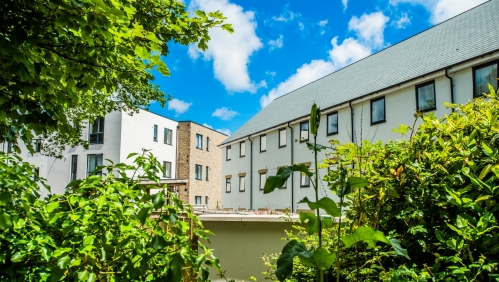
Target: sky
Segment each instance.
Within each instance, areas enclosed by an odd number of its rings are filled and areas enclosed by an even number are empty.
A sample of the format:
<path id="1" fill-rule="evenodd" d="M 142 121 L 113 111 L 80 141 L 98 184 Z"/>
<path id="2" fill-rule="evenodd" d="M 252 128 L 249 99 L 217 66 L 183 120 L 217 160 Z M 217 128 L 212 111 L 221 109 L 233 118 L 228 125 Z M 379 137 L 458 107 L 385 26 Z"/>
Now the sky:
<path id="1" fill-rule="evenodd" d="M 170 54 L 163 59 L 172 72 L 169 78 L 154 72 L 156 79 L 151 83 L 159 85 L 163 92 L 173 97 L 163 109 L 157 102 L 152 102 L 148 110 L 178 121 L 190 120 L 229 135 L 234 132 L 275 99 L 363 58 L 404 40 L 437 24 L 487 1 L 485 0 L 330 0 L 300 1 L 269 0 L 265 1 L 235 0 L 186 0 L 187 10 L 222 11 L 234 28 L 234 33 L 230 34 L 216 27 L 208 31 L 211 38 L 207 50 L 203 52 L 194 45 L 186 46 L 169 44 Z"/>

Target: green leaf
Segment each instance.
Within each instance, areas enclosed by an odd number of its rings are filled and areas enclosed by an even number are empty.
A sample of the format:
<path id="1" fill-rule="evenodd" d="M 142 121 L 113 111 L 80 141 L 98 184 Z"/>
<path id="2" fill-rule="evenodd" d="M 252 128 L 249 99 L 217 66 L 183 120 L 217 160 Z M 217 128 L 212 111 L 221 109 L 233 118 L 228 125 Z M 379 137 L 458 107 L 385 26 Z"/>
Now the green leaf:
<path id="1" fill-rule="evenodd" d="M 21 262 L 24 258 L 25 256 L 26 255 L 20 252 L 17 252 L 12 255 L 11 260 L 13 262 Z"/>
<path id="2" fill-rule="evenodd" d="M 64 270 L 69 266 L 70 260 L 69 256 L 65 255 L 67 256 L 64 256 L 58 259 L 57 264 L 57 265 L 60 269 Z"/>
<path id="3" fill-rule="evenodd" d="M 335 253 L 331 253 L 323 247 L 322 246 L 314 251 L 313 250 L 313 255 L 310 257 L 306 257 L 299 255 L 299 258 L 302 263 L 311 267 L 318 268 L 322 270 L 326 270 L 330 268 L 334 263 L 336 260 L 336 255 Z"/>
<path id="4" fill-rule="evenodd" d="M 97 277 L 96 278 L 96 274 L 94 273 L 90 273 L 88 276 L 87 282 L 95 282 Z"/>
<path id="5" fill-rule="evenodd" d="M 155 235 L 152 239 L 152 247 L 156 250 L 160 250 L 166 248 L 168 245 L 166 241 L 163 236 L 157 235 Z"/>
<path id="6" fill-rule="evenodd" d="M 315 103 L 312 106 L 310 117 L 310 126 L 311 134 L 315 136 L 317 135 L 318 127 L 319 129 L 320 119 L 320 107 L 319 109 Z"/>
<path id="7" fill-rule="evenodd" d="M 0 211 L 0 230 L 5 230 L 10 229 L 10 228 L 12 225 L 12 220 L 10 214 L 7 213 L 3 211 Z"/>
<path id="8" fill-rule="evenodd" d="M 306 196 L 304 199 L 297 203 L 307 203 L 310 209 L 313 210 L 320 209 L 324 210 L 328 214 L 334 217 L 338 217 L 342 215 L 341 214 L 340 210 L 336 204 L 332 199 L 326 197 L 322 198 L 317 202 L 311 202 Z"/>
<path id="9" fill-rule="evenodd" d="M 410 260 L 410 258 L 406 249 L 403 249 L 400 245 L 399 241 L 397 239 L 393 238 L 391 238 L 390 241 L 392 246 L 394 250 L 397 255 L 405 257 Z"/>
<path id="10" fill-rule="evenodd" d="M 318 222 L 317 218 L 313 213 L 305 212 L 300 212 L 299 216 L 300 220 L 302 223 L 306 223 L 306 229 L 309 234 L 312 235 L 318 232 Z"/>
<path id="11" fill-rule="evenodd" d="M 180 254 L 179 253 L 175 253 L 171 258 L 170 262 L 170 266 L 169 269 L 171 269 L 172 273 L 171 279 L 167 281 L 170 281 L 178 282 L 182 281 L 182 269 L 184 265 L 184 260 Z"/>
<path id="12" fill-rule="evenodd" d="M 397 255 L 404 256 L 409 259 L 408 255 L 406 250 L 402 249 L 398 243 L 398 241 L 395 243 L 384 236 L 383 232 L 375 230 L 370 227 L 366 226 L 360 226 L 352 233 L 348 235 L 341 238 L 347 249 L 348 248 L 354 245 L 359 242 L 364 241 L 364 242 L 375 241 L 382 242 L 392 246 L 394 249 Z"/>
<path id="13" fill-rule="evenodd" d="M 83 241 L 83 245 L 85 246 L 89 245 L 93 245 L 94 239 L 95 241 L 95 236 L 93 235 L 89 235 L 91 236 L 86 236 Z"/>
<path id="14" fill-rule="evenodd" d="M 493 197 L 492 195 L 483 195 L 479 197 L 473 202 L 476 203 L 477 203 L 481 201 L 487 200 Z"/>
<path id="15" fill-rule="evenodd" d="M 296 164 L 291 166 L 285 167 L 281 167 L 278 171 L 276 176 L 269 176 L 265 182 L 264 191 L 264 195 L 272 192 L 276 189 L 283 187 L 283 186 L 291 175 L 292 173 L 296 171 L 304 173 L 310 177 L 313 175 L 305 164 Z"/>
<path id="16" fill-rule="evenodd" d="M 9 192 L 1 192 L 0 195 L 0 206 L 5 206 L 11 203 L 12 201 L 11 193 Z"/>
<path id="17" fill-rule="evenodd" d="M 44 259 L 44 260 L 48 262 L 50 259 L 51 253 L 52 255 L 52 250 L 50 248 L 43 246 L 40 250 Z"/>
<path id="18" fill-rule="evenodd" d="M 292 240 L 285 245 L 277 261 L 277 268 L 275 273 L 279 281 L 283 281 L 291 275 L 293 271 L 293 258 L 298 255 L 304 256 L 302 257 L 307 258 L 312 257 L 313 252 L 309 251 L 303 243 L 295 240 Z"/>
<path id="19" fill-rule="evenodd" d="M 134 156 L 138 155 L 138 153 L 130 153 L 129 155 L 128 153 L 127 159 L 129 159 L 133 157 Z"/>
<path id="20" fill-rule="evenodd" d="M 152 202 L 154 206 L 155 209 L 161 209 L 165 203 L 166 201 L 165 197 L 163 192 L 157 192 L 153 197 Z"/>
<path id="21" fill-rule="evenodd" d="M 365 187 L 369 185 L 369 181 L 367 179 L 359 177 L 350 177 L 348 180 L 349 185 L 350 183 L 351 188 L 361 188 Z"/>
<path id="22" fill-rule="evenodd" d="M 144 225 L 145 222 L 148 216 L 149 210 L 150 212 L 151 207 L 143 207 L 139 212 L 137 216 L 142 225 Z"/>
<path id="23" fill-rule="evenodd" d="M 78 272 L 78 277 L 79 281 L 87 281 L 88 279 L 89 274 L 87 270 L 83 270 L 85 271 Z"/>
<path id="24" fill-rule="evenodd" d="M 46 207 L 47 212 L 51 213 L 52 212 L 58 207 L 59 207 L 59 201 L 57 200 L 54 202 L 49 203 Z"/>

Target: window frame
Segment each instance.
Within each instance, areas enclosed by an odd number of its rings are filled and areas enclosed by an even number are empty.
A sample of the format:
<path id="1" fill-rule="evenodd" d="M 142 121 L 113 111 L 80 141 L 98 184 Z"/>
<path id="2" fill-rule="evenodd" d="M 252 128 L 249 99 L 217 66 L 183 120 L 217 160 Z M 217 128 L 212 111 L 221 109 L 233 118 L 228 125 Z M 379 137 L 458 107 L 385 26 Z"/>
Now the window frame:
<path id="1" fill-rule="evenodd" d="M 227 193 L 231 193 L 231 177 L 227 177 L 225 178 L 226 180 L 226 187 L 225 192 Z"/>
<path id="2" fill-rule="evenodd" d="M 416 104 L 416 110 L 419 112 L 427 112 L 436 110 L 436 95 L 435 80 L 431 80 L 431 81 L 426 82 L 415 86 Z M 433 84 L 433 97 L 435 102 L 433 108 L 430 108 L 422 110 L 420 109 L 419 100 L 419 88 L 425 87 L 426 86 L 430 85 Z"/>
<path id="3" fill-rule="evenodd" d="M 282 128 L 278 130 L 278 148 L 283 148 L 287 146 L 287 132 L 286 128 Z M 285 131 L 283 132 L 285 132 L 284 145 L 281 145 L 281 132 Z"/>
<path id="4" fill-rule="evenodd" d="M 338 127 L 339 122 L 338 121 L 339 117 L 338 115 L 338 111 L 337 111 L 327 114 L 326 119 L 326 130 L 327 136 L 335 135 L 338 134 L 339 130 L 339 125 Z M 329 132 L 329 118 L 334 115 L 336 115 L 336 131 L 334 132 Z"/>
<path id="5" fill-rule="evenodd" d="M 101 166 L 102 164 L 103 166 L 104 157 L 103 159 L 103 154 L 87 154 L 87 177 L 91 175 L 96 171 L 89 172 L 89 166 L 90 156 L 95 156 L 95 157 L 96 162 L 95 167 L 99 166 L 97 164 L 97 156 L 101 156 L 102 162 Z M 101 170 L 94 174 L 95 175 L 102 175 L 102 170 Z"/>
<path id="6" fill-rule="evenodd" d="M 202 165 L 196 164 L 195 165 L 195 180 L 202 180 Z M 199 178 L 198 175 L 198 171 L 199 173 Z"/>
<path id="7" fill-rule="evenodd" d="M 245 176 L 239 176 L 239 192 L 245 192 Z M 243 185 L 242 184 L 243 189 L 241 189 L 241 182 Z"/>
<path id="8" fill-rule="evenodd" d="M 303 188 L 310 187 L 310 177 L 304 174 L 305 173 L 300 173 L 300 188 Z M 305 176 L 305 179 L 308 178 L 308 184 L 303 184 L 303 181 L 302 181 L 304 178 Z"/>
<path id="9" fill-rule="evenodd" d="M 172 145 L 172 141 L 173 131 L 167 128 L 164 128 L 164 144 L 171 145 Z"/>
<path id="10" fill-rule="evenodd" d="M 75 180 L 77 179 L 78 163 L 78 155 L 71 155 L 71 159 L 70 174 L 70 182 Z"/>
<path id="11" fill-rule="evenodd" d="M 205 166 L 206 170 L 205 168 L 205 180 L 208 181 L 209 181 L 209 166 Z"/>
<path id="12" fill-rule="evenodd" d="M 163 177 L 168 178 L 172 178 L 171 175 L 171 170 L 172 172 L 171 167 L 172 163 L 167 161 L 163 161 Z M 166 170 L 166 164 L 169 164 L 169 172 L 167 177 Z"/>
<path id="13" fill-rule="evenodd" d="M 310 137 L 310 125 L 309 121 L 303 121 L 305 122 L 300 122 L 299 129 L 300 134 L 299 137 L 300 143 L 309 141 Z M 302 126 L 303 124 L 307 124 L 308 125 L 307 134 L 307 139 L 302 139 Z"/>
<path id="14" fill-rule="evenodd" d="M 158 142 L 158 125 L 154 124 L 153 129 L 153 140 L 154 142 Z"/>
<path id="15" fill-rule="evenodd" d="M 40 139 L 35 139 L 34 146 L 34 152 L 36 153 L 40 153 L 42 149 L 42 143 Z"/>
<path id="16" fill-rule="evenodd" d="M 209 143 L 210 139 L 207 135 L 206 142 L 206 151 L 209 151 Z"/>
<path id="17" fill-rule="evenodd" d="M 268 151 L 266 149 L 267 145 L 267 141 L 266 136 L 267 138 L 266 134 L 262 134 L 264 135 L 260 135 L 260 153 Z M 265 148 L 263 151 L 262 148 L 262 138 L 265 138 Z"/>
<path id="18" fill-rule="evenodd" d="M 205 196 L 205 205 L 208 206 L 208 204 L 209 196 Z"/>
<path id="19" fill-rule="evenodd" d="M 385 96 L 384 96 L 370 100 L 370 111 L 371 125 L 373 125 L 382 123 L 386 122 L 386 103 Z M 372 112 L 373 107 L 373 103 L 383 100 L 384 114 L 383 118 L 384 119 L 373 122 L 373 110 Z"/>
<path id="20" fill-rule="evenodd" d="M 202 135 L 198 133 L 196 133 L 196 148 L 202 150 L 203 150 L 203 135 Z"/>
<path id="21" fill-rule="evenodd" d="M 91 132 L 92 126 L 94 124 L 89 122 L 88 133 L 88 143 L 91 144 L 104 144 L 105 134 L 104 135 L 105 125 L 105 117 L 97 117 L 94 123 L 97 123 L 97 132 Z M 94 142 L 91 141 L 91 136 L 94 135 L 96 136 L 96 141 Z M 102 121 L 102 122 L 104 129 L 101 129 L 101 119 Z M 99 137 L 101 135 L 102 135 L 102 139 L 101 141 Z"/>
<path id="22" fill-rule="evenodd" d="M 203 205 L 202 204 L 202 196 L 195 196 L 195 205 Z M 198 200 L 199 198 L 199 204 L 198 203 L 197 199 Z"/>
<path id="23" fill-rule="evenodd" d="M 497 78 L 499 78 L 499 60 L 495 60 L 486 63 L 475 66 L 472 69 L 472 75 L 473 81 L 472 79 L 473 87 L 473 91 L 472 95 L 473 99 L 476 98 L 483 96 L 483 92 L 481 95 L 477 96 L 475 95 L 476 89 L 476 77 L 475 72 L 478 68 L 479 69 L 493 65 L 496 65 L 497 73 Z M 499 80 L 497 84 L 499 88 Z"/>
<path id="24" fill-rule="evenodd" d="M 245 157 L 245 141 L 243 141 L 239 143 L 240 150 L 239 150 L 240 152 L 239 158 L 240 156 L 240 158 Z M 244 155 L 243 152 L 242 147 L 244 147 Z"/>
<path id="25" fill-rule="evenodd" d="M 227 146 L 226 149 L 226 161 L 230 161 L 231 159 L 231 146 Z"/>
<path id="26" fill-rule="evenodd" d="M 262 191 L 264 190 L 265 183 L 267 179 L 267 172 L 263 172 L 259 173 L 260 178 L 259 176 L 259 179 L 260 185 L 259 190 Z M 265 175 L 265 180 L 262 184 L 262 175 Z"/>

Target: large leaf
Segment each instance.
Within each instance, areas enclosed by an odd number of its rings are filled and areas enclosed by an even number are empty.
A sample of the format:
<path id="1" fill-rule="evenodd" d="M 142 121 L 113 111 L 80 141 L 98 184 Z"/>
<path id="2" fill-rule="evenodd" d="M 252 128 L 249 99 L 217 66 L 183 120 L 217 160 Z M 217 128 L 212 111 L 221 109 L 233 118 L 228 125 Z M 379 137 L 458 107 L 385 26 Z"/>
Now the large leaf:
<path id="1" fill-rule="evenodd" d="M 340 210 L 336 204 L 332 199 L 326 197 L 322 198 L 317 202 L 311 202 L 306 196 L 304 199 L 297 203 L 307 203 L 310 209 L 314 210 L 319 208 L 320 209 L 324 210 L 328 214 L 334 217 L 338 217 L 342 215 L 341 214 Z"/>
<path id="2" fill-rule="evenodd" d="M 0 193 L 0 206 L 5 206 L 11 203 L 12 199 L 11 194 L 10 192 L 5 192 L 5 191 Z"/>
<path id="3" fill-rule="evenodd" d="M 157 235 L 152 238 L 152 246 L 155 250 L 159 250 L 163 249 L 168 245 L 166 241 L 163 236 Z"/>
<path id="4" fill-rule="evenodd" d="M 310 130 L 312 135 L 317 135 L 318 127 L 319 129 L 320 119 L 320 108 L 314 103 L 312 106 L 311 110 L 310 119 Z"/>
<path id="5" fill-rule="evenodd" d="M 5 230 L 9 229 L 12 225 L 12 220 L 10 214 L 6 213 L 7 212 L 0 211 L 0 230 Z"/>
<path id="6" fill-rule="evenodd" d="M 310 257 L 299 256 L 300 261 L 304 264 L 308 266 L 318 268 L 322 270 L 326 270 L 330 268 L 334 263 L 336 259 L 336 253 L 331 253 L 323 247 L 319 247 L 319 248 L 314 251 L 313 250 L 313 255 Z"/>
<path id="7" fill-rule="evenodd" d="M 266 181 L 264 188 L 264 194 L 271 193 L 277 188 L 281 188 L 292 174 L 295 171 L 304 173 L 310 177 L 313 175 L 305 164 L 296 164 L 286 167 L 281 167 L 278 171 L 276 176 L 269 176 Z"/>
<path id="8" fill-rule="evenodd" d="M 69 256 L 65 255 L 67 256 L 64 256 L 58 259 L 57 264 L 57 265 L 60 269 L 64 270 L 69 266 L 70 260 Z"/>
<path id="9" fill-rule="evenodd" d="M 166 201 L 165 197 L 163 192 L 159 192 L 153 196 L 152 202 L 154 206 L 155 209 L 159 209 L 162 208 Z"/>
<path id="10" fill-rule="evenodd" d="M 361 188 L 365 187 L 369 185 L 369 181 L 367 179 L 359 177 L 350 177 L 349 179 L 348 177 L 348 182 L 351 188 Z"/>
<path id="11" fill-rule="evenodd" d="M 408 255 L 406 250 L 401 248 L 399 243 L 394 239 L 396 243 L 389 239 L 380 231 L 375 230 L 370 227 L 366 226 L 362 226 L 357 228 L 354 232 L 348 235 L 341 238 L 346 248 L 350 247 L 361 241 L 367 242 L 374 241 L 382 242 L 392 246 L 394 249 L 397 255 L 403 256 L 410 259 Z"/>
<path id="12" fill-rule="evenodd" d="M 178 253 L 177 253 L 171 256 L 169 271 L 171 271 L 171 274 L 168 280 L 174 282 L 178 282 L 182 281 L 182 268 L 184 265 L 184 260 L 180 254 Z"/>
<path id="13" fill-rule="evenodd" d="M 312 214 L 314 213 L 306 212 L 301 212 L 299 215 L 300 220 L 302 223 L 306 223 L 306 229 L 309 234 L 312 235 L 318 232 L 318 221 L 316 215 Z"/>
<path id="14" fill-rule="evenodd" d="M 148 216 L 148 214 L 151 208 L 149 207 L 142 207 L 137 216 L 142 225 L 144 225 L 145 222 Z"/>
<path id="15" fill-rule="evenodd" d="M 313 252 L 308 250 L 304 244 L 295 240 L 292 240 L 285 245 L 277 261 L 277 266 L 276 275 L 279 281 L 283 281 L 292 274 L 293 270 L 293 258 L 298 255 L 302 256 L 305 258 L 310 258 L 313 254 Z"/>

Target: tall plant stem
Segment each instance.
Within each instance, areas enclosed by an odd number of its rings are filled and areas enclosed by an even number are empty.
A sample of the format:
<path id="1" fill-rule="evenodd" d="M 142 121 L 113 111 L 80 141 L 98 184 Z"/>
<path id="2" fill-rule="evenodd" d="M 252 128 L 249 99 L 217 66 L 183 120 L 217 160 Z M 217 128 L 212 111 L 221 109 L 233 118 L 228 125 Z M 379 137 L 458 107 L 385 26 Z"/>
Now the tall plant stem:
<path id="1" fill-rule="evenodd" d="M 341 255 L 341 245 L 340 241 L 341 233 L 342 213 L 342 208 L 344 197 L 345 186 L 344 181 L 344 172 L 342 167 L 340 167 L 341 172 L 340 176 L 340 180 L 341 186 L 342 191 L 340 199 L 340 217 L 338 223 L 338 230 L 336 235 L 337 237 L 337 245 L 336 270 L 337 274 L 336 281 L 340 282 L 340 263 L 339 259 Z"/>
<path id="2" fill-rule="evenodd" d="M 316 145 L 317 145 L 317 136 L 315 133 L 314 138 L 314 156 L 315 164 L 314 162 L 315 182 L 314 188 L 315 192 L 315 201 L 317 202 L 319 201 L 318 188 L 319 183 L 318 174 L 318 153 Z M 318 223 L 318 235 L 319 247 L 322 247 L 322 222 L 320 216 L 320 211 L 317 207 L 316 211 Z M 318 281 L 320 282 L 324 282 L 324 271 L 320 269 L 317 270 L 319 270 L 318 275 L 319 273 Z"/>

